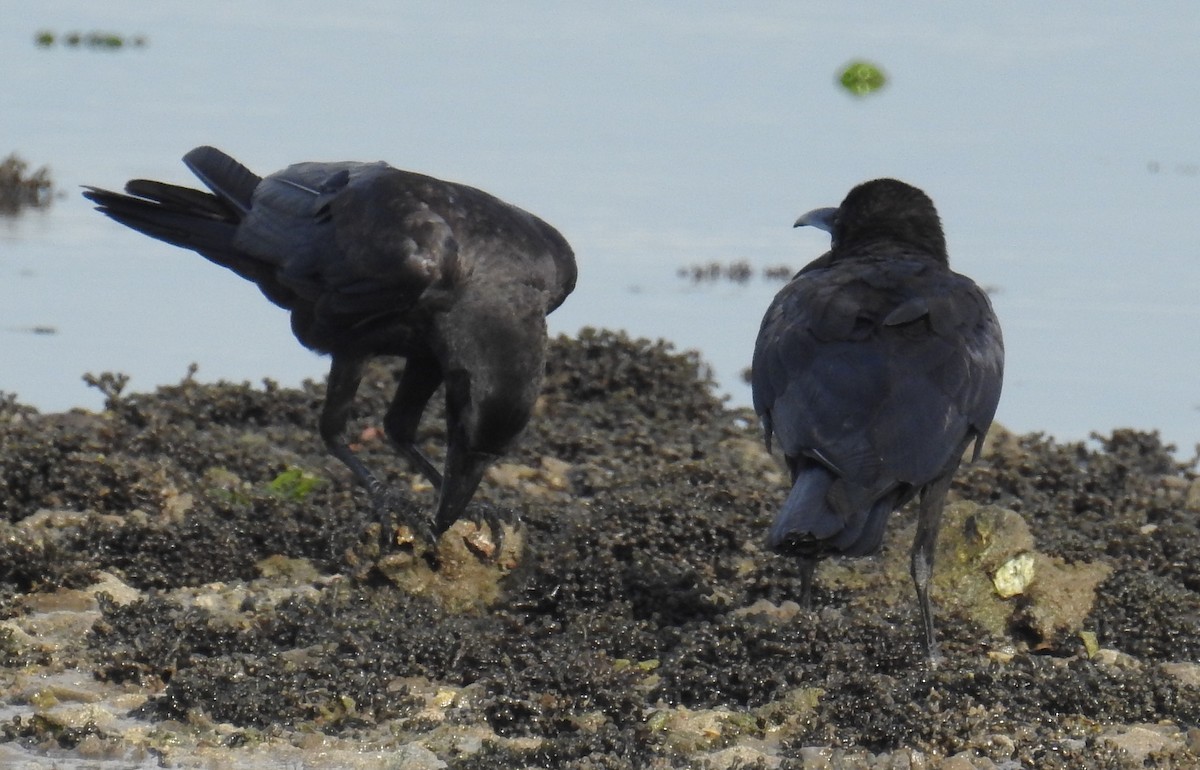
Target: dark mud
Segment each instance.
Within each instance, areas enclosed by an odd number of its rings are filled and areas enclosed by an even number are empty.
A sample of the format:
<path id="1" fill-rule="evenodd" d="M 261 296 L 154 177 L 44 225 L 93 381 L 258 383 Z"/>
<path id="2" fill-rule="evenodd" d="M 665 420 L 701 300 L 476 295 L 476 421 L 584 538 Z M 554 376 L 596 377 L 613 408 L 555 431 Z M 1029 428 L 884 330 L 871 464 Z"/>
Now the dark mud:
<path id="1" fill-rule="evenodd" d="M 1085 446 L 999 432 L 980 461 L 960 473 L 940 553 L 935 596 L 945 660 L 934 670 L 922 658 L 906 562 L 913 515 L 899 514 L 880 557 L 826 564 L 819 570 L 815 612 L 799 612 L 797 565 L 760 550 L 766 526 L 783 495 L 783 475 L 763 450 L 753 414 L 723 407 L 698 359 L 662 345 L 591 332 L 554 342 L 543 399 L 519 450 L 483 484 L 477 503 L 520 515 L 525 550 L 469 570 L 443 555 L 440 576 L 429 577 L 429 556 L 401 549 L 401 571 L 424 571 L 426 582 L 405 582 L 378 565 L 366 496 L 321 448 L 313 427 L 323 388 L 184 383 L 149 394 L 122 395 L 118 378 L 98 378 L 110 396 L 106 412 L 41 415 L 9 398 L 0 408 L 0 760 L 4 750 L 185 766 L 203 756 L 215 767 L 266 766 L 279 759 L 309 766 L 394 766 L 462 768 L 579 767 L 1179 768 L 1200 764 L 1200 482 L 1154 435 L 1120 431 Z M 366 379 L 358 405 L 361 450 L 415 511 L 430 511 L 434 494 L 404 469 L 373 430 L 389 399 L 397 367 L 380 365 Z M 1007 600 L 989 587 L 1000 565 L 1024 553 L 1039 572 Z M 430 414 L 424 430 L 430 454 L 441 451 L 440 420 Z M 37 685 L 71 674 L 71 684 Z"/>

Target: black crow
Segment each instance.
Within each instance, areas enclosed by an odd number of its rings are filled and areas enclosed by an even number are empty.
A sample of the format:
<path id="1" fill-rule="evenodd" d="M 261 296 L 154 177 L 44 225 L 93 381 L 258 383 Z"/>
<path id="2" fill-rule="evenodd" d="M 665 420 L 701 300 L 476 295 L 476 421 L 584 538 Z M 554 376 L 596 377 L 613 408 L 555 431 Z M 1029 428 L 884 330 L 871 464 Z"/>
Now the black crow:
<path id="1" fill-rule="evenodd" d="M 920 606 L 927 654 L 935 661 L 937 652 L 929 587 L 937 533 L 946 494 L 964 452 L 973 443 L 976 458 L 996 410 L 1001 390 L 1003 359 L 1002 333 L 986 293 L 968 278 L 950 270 L 943 231 L 932 201 L 920 190 L 897 180 L 879 179 L 856 186 L 838 208 L 817 209 L 802 216 L 795 224 L 817 226 L 832 233 L 831 250 L 799 271 L 774 299 L 762 321 L 752 365 L 753 402 L 763 422 L 768 449 L 776 437 L 792 476 L 792 488 L 771 527 L 767 544 L 776 551 L 795 554 L 803 561 L 803 603 L 811 605 L 812 577 L 818 559 L 829 554 L 866 555 L 878 550 L 889 515 L 918 494 L 920 498 L 918 526 L 911 553 L 911 572 Z"/>
<path id="2" fill-rule="evenodd" d="M 428 537 L 437 537 L 462 516 L 489 463 L 508 450 L 528 422 L 542 382 L 547 335 L 545 318 L 574 288 L 577 273 L 573 252 L 559 232 L 541 220 L 480 190 L 375 163 L 298 163 L 263 179 L 214 147 L 198 147 L 182 160 L 212 193 L 148 180 L 129 181 L 125 195 L 91 187 L 84 194 L 107 216 L 145 234 L 187 248 L 255 283 L 270 301 L 291 312 L 292 331 L 303 346 L 332 357 L 319 433 L 327 448 L 367 487 L 387 537 L 392 510 L 387 489 L 344 442 L 343 434 L 366 361 L 380 355 L 402 356 L 407 360 L 383 427 L 394 448 L 440 491 L 433 523 L 411 522 Z M 416 432 L 428 400 L 445 383 L 447 448 L 441 474 L 416 446 Z"/>

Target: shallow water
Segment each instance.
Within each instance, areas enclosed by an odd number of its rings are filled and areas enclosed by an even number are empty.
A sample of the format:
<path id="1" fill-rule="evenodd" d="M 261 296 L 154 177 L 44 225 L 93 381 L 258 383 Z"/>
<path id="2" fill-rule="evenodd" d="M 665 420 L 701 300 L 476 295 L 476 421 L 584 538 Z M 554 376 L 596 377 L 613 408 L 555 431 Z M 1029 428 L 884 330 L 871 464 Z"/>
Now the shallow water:
<path id="1" fill-rule="evenodd" d="M 1200 440 L 1200 268 L 1196 212 L 1200 203 L 1199 109 L 1190 84 L 1200 6 L 1018 2 L 986 9 L 934 2 L 918 7 L 766 3 L 747 10 L 713 2 L 690 4 L 685 12 L 646 4 L 494 4 L 366 3 L 336 8 L 317 2 L 208 3 L 194 8 L 75 0 L 29 8 L 1 0 L 0 67 L 7 81 L 0 137 L 34 165 L 48 164 L 66 196 L 48 210 L 0 220 L 0 387 L 47 411 L 102 402 L 78 377 L 87 371 L 127 371 L 135 389 L 178 380 L 195 360 L 201 378 L 298 380 L 323 375 L 326 363 L 293 342 L 285 316 L 249 286 L 192 255 L 121 229 L 90 210 L 77 185 L 118 186 L 134 175 L 189 182 L 179 156 L 201 142 L 220 146 L 264 174 L 301 159 L 376 159 L 482 187 L 539 214 L 562 230 L 580 255 L 580 288 L 551 319 L 553 330 L 572 332 L 584 325 L 615 327 L 701 349 L 736 404 L 750 400 L 740 376 L 775 283 L 693 285 L 675 275 L 681 266 L 716 261 L 799 267 L 828 246 L 823 233 L 790 229 L 797 213 L 836 202 L 859 180 L 890 174 L 920 186 L 934 198 L 945 221 L 953 266 L 993 289 L 1008 348 L 1006 388 L 997 419 L 1017 431 L 1044 430 L 1066 440 L 1121 426 L 1155 428 L 1186 449 Z M 37 30 L 145 34 L 147 47 L 110 52 L 33 45 Z M 839 66 L 859 56 L 879 63 L 891 82 L 873 97 L 853 99 L 833 82 Z"/>

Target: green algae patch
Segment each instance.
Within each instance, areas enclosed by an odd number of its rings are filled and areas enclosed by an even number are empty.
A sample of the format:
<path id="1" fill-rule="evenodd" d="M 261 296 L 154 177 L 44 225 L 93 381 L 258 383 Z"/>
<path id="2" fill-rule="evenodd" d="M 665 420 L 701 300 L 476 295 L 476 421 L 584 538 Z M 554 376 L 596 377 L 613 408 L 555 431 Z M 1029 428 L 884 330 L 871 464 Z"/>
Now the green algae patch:
<path id="1" fill-rule="evenodd" d="M 857 97 L 865 97 L 878 91 L 886 85 L 887 79 L 885 74 L 876 64 L 863 60 L 856 60 L 845 66 L 839 74 L 838 81 L 842 88 L 849 93 Z"/>
<path id="2" fill-rule="evenodd" d="M 272 494 L 293 501 L 301 501 L 308 497 L 325 480 L 310 472 L 299 468 L 292 467 L 280 473 L 268 485 L 268 491 Z"/>

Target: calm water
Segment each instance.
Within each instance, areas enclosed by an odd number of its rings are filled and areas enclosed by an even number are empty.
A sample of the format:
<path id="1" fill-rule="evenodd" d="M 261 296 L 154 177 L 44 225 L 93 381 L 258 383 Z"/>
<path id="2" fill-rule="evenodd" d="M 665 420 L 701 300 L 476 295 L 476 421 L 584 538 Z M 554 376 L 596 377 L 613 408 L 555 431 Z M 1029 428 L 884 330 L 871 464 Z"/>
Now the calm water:
<path id="1" fill-rule="evenodd" d="M 1193 74 L 1199 61 L 1200 5 L 1188 0 L 1152 4 L 1015 2 L 984 8 L 949 2 L 909 5 L 805 3 L 460 3 L 331 3 L 306 0 L 199 4 L 66 0 L 36 4 L 0 0 L 1 156 L 14 149 L 35 165 L 48 164 L 67 195 L 47 212 L 0 220 L 0 388 L 46 411 L 101 403 L 79 378 L 86 371 L 124 370 L 139 390 L 179 379 L 194 360 L 203 379 L 298 381 L 323 375 L 326 364 L 291 340 L 286 317 L 248 285 L 192 255 L 124 230 L 93 212 L 77 194 L 78 184 L 118 186 L 133 175 L 191 182 L 178 157 L 196 144 L 215 144 L 263 174 L 300 160 L 377 160 L 473 184 L 536 212 L 562 230 L 580 255 L 580 288 L 551 319 L 553 330 L 572 332 L 584 325 L 618 327 L 702 350 L 734 403 L 749 403 L 741 379 L 763 311 L 779 284 L 693 286 L 675 275 L 681 266 L 712 261 L 800 266 L 827 248 L 825 234 L 789 227 L 799 212 L 837 202 L 858 181 L 888 174 L 921 186 L 935 199 L 945 222 L 954 267 L 993 289 L 1008 348 L 1007 378 L 997 419 L 1016 430 L 1042 430 L 1068 440 L 1122 426 L 1154 428 L 1187 449 L 1200 440 L 1200 108 Z M 111 52 L 33 45 L 40 31 L 104 30 L 149 38 L 145 49 Z M 856 56 L 876 61 L 890 75 L 889 87 L 867 99 L 853 99 L 834 84 L 836 70 Z M 33 326 L 54 327 L 54 335 L 31 334 Z"/>

